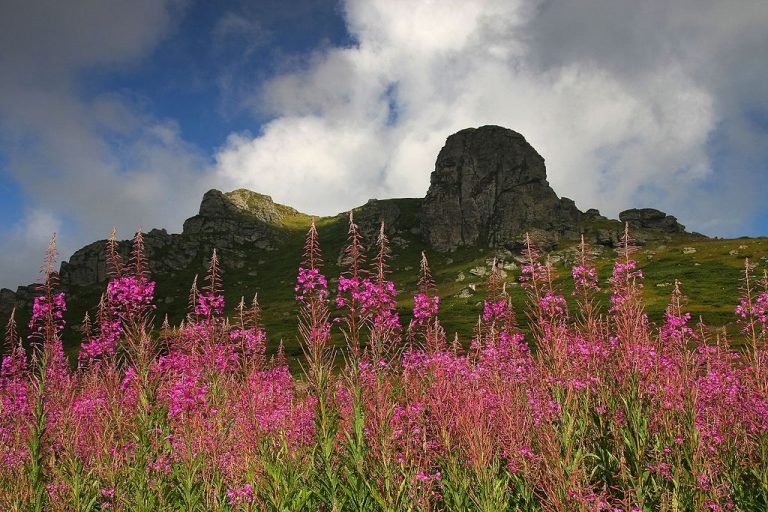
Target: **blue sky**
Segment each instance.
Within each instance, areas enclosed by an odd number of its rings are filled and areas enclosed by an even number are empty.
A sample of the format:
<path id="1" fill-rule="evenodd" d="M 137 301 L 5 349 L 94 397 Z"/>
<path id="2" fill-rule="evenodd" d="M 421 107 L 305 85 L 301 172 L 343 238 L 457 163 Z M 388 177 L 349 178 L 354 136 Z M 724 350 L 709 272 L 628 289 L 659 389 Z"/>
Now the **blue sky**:
<path id="1" fill-rule="evenodd" d="M 99 1 L 9 0 L 0 5 L 0 276 L 0 286 L 13 287 L 33 280 L 49 235 L 56 230 L 64 258 L 78 247 L 107 235 L 114 224 L 125 238 L 138 226 L 179 231 L 184 219 L 194 214 L 205 189 L 248 187 L 310 213 L 328 214 L 346 210 L 372 197 L 423 196 L 438 151 L 449 134 L 469 126 L 500 124 L 521 132 L 547 160 L 550 182 L 559 194 L 573 198 L 581 209 L 596 207 L 613 217 L 625 208 L 651 206 L 673 213 L 691 229 L 718 236 L 768 235 L 768 65 L 768 6 L 763 0 L 726 2 L 711 0 L 442 0 L 319 0 L 281 1 L 105 0 Z"/>
<path id="2" fill-rule="evenodd" d="M 159 44 L 150 56 L 129 70 L 99 70 L 85 78 L 84 89 L 95 95 L 107 91 L 124 91 L 144 101 L 155 117 L 175 120 L 184 139 L 211 156 L 231 132 L 256 131 L 269 117 L 243 104 L 244 97 L 254 93 L 262 82 L 279 73 L 285 61 L 299 59 L 324 46 L 342 46 L 351 44 L 338 3 L 332 0 L 304 0 L 297 2 L 269 0 L 256 2 L 223 1 L 190 3 L 180 14 L 164 41 Z"/>

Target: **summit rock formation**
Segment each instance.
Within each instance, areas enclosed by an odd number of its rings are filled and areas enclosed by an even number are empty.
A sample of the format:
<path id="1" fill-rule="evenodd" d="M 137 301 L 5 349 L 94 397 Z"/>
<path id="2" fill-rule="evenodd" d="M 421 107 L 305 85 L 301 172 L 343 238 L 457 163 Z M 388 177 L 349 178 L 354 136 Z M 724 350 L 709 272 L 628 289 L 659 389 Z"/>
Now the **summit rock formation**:
<path id="1" fill-rule="evenodd" d="M 485 126 L 461 130 L 449 137 L 437 158 L 429 189 L 423 202 L 422 232 L 426 241 L 437 250 L 450 250 L 462 246 L 486 245 L 502 246 L 516 240 L 524 231 L 541 230 L 554 236 L 578 234 L 581 214 L 572 200 L 558 197 L 547 181 L 544 158 L 517 132 L 497 126 Z"/>

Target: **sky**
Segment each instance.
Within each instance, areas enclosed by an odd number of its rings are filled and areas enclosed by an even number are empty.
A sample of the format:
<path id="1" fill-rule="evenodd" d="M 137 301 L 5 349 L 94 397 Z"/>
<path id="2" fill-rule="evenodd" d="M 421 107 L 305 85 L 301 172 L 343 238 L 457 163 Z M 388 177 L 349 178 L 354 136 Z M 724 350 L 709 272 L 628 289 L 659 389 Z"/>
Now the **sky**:
<path id="1" fill-rule="evenodd" d="M 13 287 L 34 281 L 50 235 L 56 231 L 60 253 L 65 259 L 79 247 L 108 235 L 113 224 L 125 239 L 141 226 L 179 232 L 184 219 L 195 214 L 206 189 L 250 188 L 307 213 L 322 215 L 346 211 L 372 198 L 424 197 L 436 156 L 448 135 L 464 128 L 496 123 L 522 133 L 546 160 L 550 183 L 559 195 L 573 198 L 581 209 L 595 208 L 612 217 L 630 207 L 655 207 L 677 216 L 689 229 L 713 236 L 768 236 L 768 4 L 763 0 L 384 0 L 98 0 L 2 0 L 0 12 L 0 287 Z"/>

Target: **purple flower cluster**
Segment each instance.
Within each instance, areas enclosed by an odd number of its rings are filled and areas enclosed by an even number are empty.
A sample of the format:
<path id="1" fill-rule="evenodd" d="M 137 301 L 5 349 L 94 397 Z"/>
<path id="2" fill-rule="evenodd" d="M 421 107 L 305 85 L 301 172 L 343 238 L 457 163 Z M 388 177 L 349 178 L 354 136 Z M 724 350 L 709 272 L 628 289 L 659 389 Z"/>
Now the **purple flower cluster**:
<path id="1" fill-rule="evenodd" d="M 266 342 L 267 338 L 266 333 L 263 329 L 256 327 L 251 328 L 236 328 L 230 331 L 230 339 L 241 343 L 245 354 L 249 356 L 263 356 L 266 350 Z"/>
<path id="2" fill-rule="evenodd" d="M 131 320 L 143 317 L 155 307 L 152 302 L 154 296 L 155 282 L 145 277 L 125 276 L 111 280 L 107 287 L 107 294 L 108 302 L 111 306 L 116 317 L 122 320 Z"/>
<path id="3" fill-rule="evenodd" d="M 64 314 L 67 309 L 64 292 L 52 295 L 51 301 L 44 295 L 39 296 L 34 299 L 32 316 L 29 323 L 29 328 L 33 330 L 33 334 L 40 336 L 44 336 L 49 320 L 55 332 L 49 334 L 54 335 L 59 333 L 65 326 Z"/>
<path id="4" fill-rule="evenodd" d="M 354 304 L 362 318 L 370 320 L 375 328 L 381 330 L 400 330 L 399 316 L 396 311 L 396 289 L 393 282 L 386 280 L 380 284 L 368 278 L 363 279 L 341 276 L 339 280 L 336 302 L 337 307 L 344 308 Z"/>
<path id="5" fill-rule="evenodd" d="M 238 488 L 228 489 L 226 494 L 230 505 L 235 506 L 252 503 L 254 497 L 253 492 L 252 486 L 250 484 L 246 484 L 242 487 Z"/>
<path id="6" fill-rule="evenodd" d="M 338 308 L 345 308 L 352 300 L 356 303 L 364 303 L 367 299 L 365 280 L 353 277 L 340 276 L 337 288 L 338 294 L 336 298 L 336 304 Z M 349 299 L 344 295 L 349 294 Z"/>
<path id="7" fill-rule="evenodd" d="M 483 304 L 483 314 L 482 316 L 483 322 L 490 323 L 494 323 L 503 319 L 507 313 L 508 309 L 508 301 L 505 299 L 500 299 L 495 301 L 485 300 Z"/>
<path id="8" fill-rule="evenodd" d="M 548 318 L 555 318 L 565 315 L 567 308 L 567 304 L 564 297 L 548 290 L 539 300 L 539 306 L 543 314 Z"/>
<path id="9" fill-rule="evenodd" d="M 217 316 L 223 313 L 225 303 L 222 295 L 210 293 L 199 294 L 197 303 L 195 307 L 195 314 L 205 317 Z"/>
<path id="10" fill-rule="evenodd" d="M 667 311 L 664 316 L 665 320 L 661 330 L 661 338 L 673 344 L 679 344 L 695 337 L 693 330 L 687 325 L 691 318 L 691 313 L 676 314 L 673 312 Z"/>
<path id="11" fill-rule="evenodd" d="M 176 352 L 160 358 L 158 371 L 167 373 L 173 377 L 168 379 L 164 386 L 162 395 L 170 416 L 192 415 L 203 411 L 207 405 L 207 395 L 209 387 L 203 377 L 202 368 L 193 356 Z"/>
<path id="12" fill-rule="evenodd" d="M 642 283 L 636 282 L 644 278 L 642 270 L 638 269 L 636 261 L 631 259 L 624 262 L 618 260 L 615 264 L 610 281 L 614 291 L 610 299 L 612 306 L 610 310 L 612 312 L 618 311 L 629 301 L 633 298 L 632 292 L 643 287 Z"/>
<path id="13" fill-rule="evenodd" d="M 398 332 L 401 328 L 399 316 L 396 310 L 396 298 L 397 292 L 393 281 L 386 280 L 381 283 L 373 281 L 367 285 L 368 293 L 368 300 L 366 303 L 364 311 L 370 317 L 375 328 L 381 331 L 389 331 Z"/>
<path id="14" fill-rule="evenodd" d="M 531 264 L 521 265 L 521 275 L 519 276 L 519 280 L 523 287 L 527 289 L 532 289 L 535 285 L 535 283 L 547 283 L 550 279 L 549 270 L 547 265 L 538 262 L 534 262 Z"/>
<path id="15" fill-rule="evenodd" d="M 597 291 L 599 290 L 597 273 L 595 268 L 583 265 L 577 265 L 572 268 L 572 275 L 576 289 L 588 290 L 593 290 Z M 578 293 L 575 290 L 574 293 Z"/>
<path id="16" fill-rule="evenodd" d="M 318 268 L 308 268 L 300 267 L 298 271 L 297 283 L 295 287 L 296 300 L 301 301 L 305 301 L 308 296 L 315 294 L 318 298 L 323 299 L 328 295 L 327 281 L 325 277 Z"/>
<path id="17" fill-rule="evenodd" d="M 117 320 L 101 322 L 99 335 L 84 342 L 81 346 L 81 351 L 78 356 L 79 363 L 90 362 L 106 355 L 110 355 L 114 353 L 117 346 L 117 342 L 122 334 L 121 322 Z"/>
<path id="18" fill-rule="evenodd" d="M 768 329 L 768 292 L 761 292 L 752 302 L 748 296 L 742 297 L 738 306 L 736 307 L 735 312 L 742 324 L 745 324 L 743 328 L 744 332 L 750 331 L 749 319 Z"/>
<path id="19" fill-rule="evenodd" d="M 26 433 L 31 417 L 30 389 L 25 375 L 27 364 L 25 352 L 18 348 L 3 357 L 0 372 L 0 464 L 10 467 L 22 467 L 26 462 L 28 451 L 27 445 L 19 445 L 14 441 L 20 433 Z"/>
<path id="20" fill-rule="evenodd" d="M 440 300 L 439 296 L 430 296 L 424 293 L 420 293 L 414 296 L 414 300 L 413 315 L 415 323 L 421 325 L 436 317 L 439 311 Z"/>

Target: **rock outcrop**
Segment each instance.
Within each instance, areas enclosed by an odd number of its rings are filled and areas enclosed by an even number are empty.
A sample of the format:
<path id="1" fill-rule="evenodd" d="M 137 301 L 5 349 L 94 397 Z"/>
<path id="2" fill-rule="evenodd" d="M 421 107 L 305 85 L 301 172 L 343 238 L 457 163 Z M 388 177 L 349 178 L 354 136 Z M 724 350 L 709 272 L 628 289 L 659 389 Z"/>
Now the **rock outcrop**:
<path id="1" fill-rule="evenodd" d="M 675 217 L 658 210 L 650 208 L 643 208 L 641 209 L 631 209 L 623 211 L 619 215 L 619 220 L 623 223 L 629 223 L 630 228 L 652 230 L 667 233 L 681 233 L 685 232 L 685 226 L 680 224 Z"/>
<path id="2" fill-rule="evenodd" d="M 519 133 L 497 126 L 484 126 L 460 131 L 450 136 L 438 156 L 428 191 L 423 203 L 422 232 L 427 242 L 437 250 L 451 250 L 461 246 L 483 245 L 500 246 L 516 241 L 523 232 L 535 229 L 545 231 L 555 236 L 578 233 L 581 213 L 572 200 L 558 197 L 547 181 L 544 159 Z"/>
<path id="3" fill-rule="evenodd" d="M 271 197 L 243 189 L 225 193 L 214 189 L 205 193 L 198 214 L 184 221 L 182 236 L 196 238 L 215 238 L 219 247 L 223 248 L 243 243 L 255 243 L 264 248 L 268 247 L 270 242 L 279 237 L 279 231 L 274 228 L 282 226 L 286 217 L 299 214 L 292 208 L 274 203 Z"/>
<path id="4" fill-rule="evenodd" d="M 213 246 L 225 254 L 230 251 L 232 257 L 222 258 L 223 266 L 239 268 L 244 264 L 238 256 L 238 248 L 244 245 L 272 251 L 286 234 L 283 225 L 286 217 L 300 214 L 292 208 L 274 203 L 271 197 L 242 189 L 227 193 L 212 189 L 204 194 L 198 214 L 186 220 L 181 234 L 170 234 L 164 229 L 153 229 L 144 235 L 145 246 L 148 253 L 151 272 L 156 275 L 167 275 L 196 263 L 204 265 Z M 61 288 L 68 291 L 104 284 L 107 280 L 106 249 L 106 239 L 90 244 L 76 251 L 68 260 L 61 263 L 59 277 Z M 35 285 L 19 286 L 16 292 L 6 289 L 0 290 L 0 314 L 3 318 L 15 307 L 28 310 L 35 295 Z M 128 261 L 131 241 L 122 241 L 117 244 L 124 261 Z"/>

